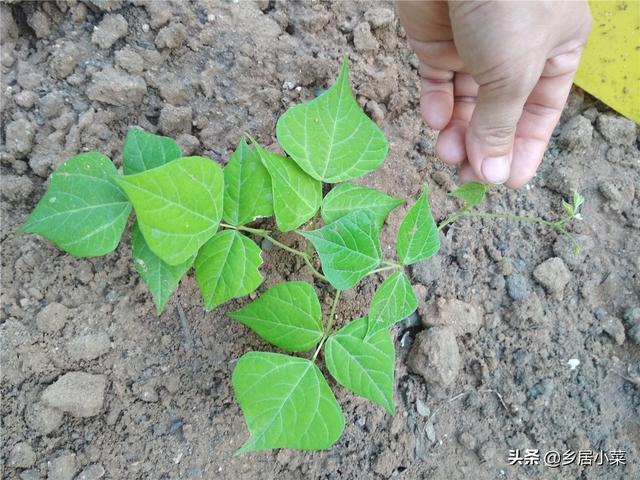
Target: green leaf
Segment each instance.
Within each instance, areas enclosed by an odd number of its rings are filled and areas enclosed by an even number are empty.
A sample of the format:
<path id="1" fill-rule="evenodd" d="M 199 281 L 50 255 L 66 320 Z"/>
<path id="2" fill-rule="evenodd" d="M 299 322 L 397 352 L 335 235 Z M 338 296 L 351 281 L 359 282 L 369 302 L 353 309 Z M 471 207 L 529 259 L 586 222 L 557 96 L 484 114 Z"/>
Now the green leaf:
<path id="1" fill-rule="evenodd" d="M 476 206 L 481 204 L 488 189 L 487 185 L 477 182 L 466 182 L 454 191 L 449 193 L 449 195 L 460 199 L 470 206 Z"/>
<path id="2" fill-rule="evenodd" d="M 164 262 L 150 250 L 146 243 L 136 221 L 132 228 L 132 255 L 135 268 L 151 292 L 156 309 L 158 314 L 162 313 L 167 302 L 182 278 L 186 274 L 193 264 L 196 256 L 192 257 L 185 262 L 176 266 L 169 265 Z"/>
<path id="3" fill-rule="evenodd" d="M 365 276 L 379 265 L 381 257 L 377 226 L 373 214 L 364 210 L 357 210 L 322 228 L 312 231 L 298 231 L 312 242 L 319 255 L 324 273 L 333 287 L 343 291 L 353 286 Z"/>
<path id="4" fill-rule="evenodd" d="M 418 306 L 418 302 L 411 285 L 408 279 L 404 273 L 398 271 L 389 276 L 378 288 L 374 294 L 371 302 L 368 316 L 369 320 L 367 335 L 369 337 L 379 330 L 386 329 L 405 318 L 415 311 Z"/>
<path id="5" fill-rule="evenodd" d="M 115 167 L 109 158 L 99 152 L 88 152 L 72 157 L 60 166 L 52 175 L 47 191 L 19 231 L 23 233 L 36 233 L 46 238 L 71 255 L 82 257 L 104 255 L 116 249 L 126 225 L 131 209 L 131 205 L 115 180 L 119 175 Z"/>
<path id="6" fill-rule="evenodd" d="M 320 304 L 314 289 L 311 285 L 305 282 L 285 282 L 277 285 L 268 290 L 257 299 L 239 310 L 227 314 L 232 318 L 237 320 L 250 328 L 261 337 L 272 344 L 285 350 L 295 352 L 308 350 L 317 344 L 323 336 L 322 316 Z"/>
<path id="7" fill-rule="evenodd" d="M 321 213 L 325 224 L 332 223 L 347 214 L 353 211 L 362 209 L 370 211 L 374 215 L 377 225 L 381 228 L 386 218 L 391 211 L 405 202 L 403 200 L 389 196 L 384 193 L 374 189 L 362 187 L 351 183 L 343 183 L 332 189 L 325 197 L 322 203 Z"/>
<path id="8" fill-rule="evenodd" d="M 387 329 L 380 330 L 365 339 L 368 324 L 367 317 L 363 317 L 351 322 L 329 337 L 325 345 L 325 362 L 330 373 L 342 386 L 384 407 L 392 416 L 394 412 L 393 392 L 394 386 L 395 351 L 392 339 Z"/>
<path id="9" fill-rule="evenodd" d="M 263 164 L 271 176 L 273 204 L 276 220 L 279 229 L 284 232 L 295 229 L 306 222 L 317 212 L 322 200 L 322 184 L 308 175 L 290 159 L 267 151 L 255 143 L 255 148 L 258 153 Z"/>
<path id="10" fill-rule="evenodd" d="M 431 213 L 428 202 L 428 187 L 425 185 L 424 191 L 407 213 L 402 221 L 397 234 L 396 248 L 398 256 L 403 264 L 409 265 L 432 256 L 439 250 L 440 246 L 439 231 Z"/>
<path id="11" fill-rule="evenodd" d="M 201 290 L 206 309 L 210 310 L 231 299 L 247 295 L 256 289 L 262 282 L 263 278 L 259 270 L 262 261 L 260 248 L 250 239 L 234 230 L 226 230 L 218 233 L 201 248 L 195 260 L 195 268 L 196 278 Z"/>
<path id="12" fill-rule="evenodd" d="M 341 182 L 375 170 L 384 162 L 388 151 L 388 144 L 381 129 L 361 110 L 352 93 L 349 82 L 348 62 L 345 56 L 338 78 L 334 85 L 317 98 L 290 108 L 278 120 L 276 130 L 278 141 L 283 148 L 301 168 L 315 179 L 330 183 Z"/>
<path id="13" fill-rule="evenodd" d="M 203 157 L 184 157 L 142 173 L 121 177 L 117 180 L 127 194 L 134 206 L 140 229 L 149 248 L 168 265 L 180 265 L 196 254 L 202 245 L 215 234 L 222 216 L 223 190 L 223 176 L 221 168 L 213 161 Z"/>
<path id="14" fill-rule="evenodd" d="M 236 453 L 277 448 L 290 448 L 302 450 L 320 450 L 330 447 L 338 440 L 344 428 L 344 416 L 340 407 L 321 372 L 315 364 L 306 359 L 274 353 L 258 352 L 248 352 L 240 358 L 233 372 L 232 382 L 236 397 L 245 417 L 251 436 L 247 441 Z"/>
<path id="15" fill-rule="evenodd" d="M 262 164 L 259 156 L 255 149 L 250 149 L 243 137 L 224 170 L 225 185 L 223 218 L 227 223 L 238 226 L 248 223 L 259 217 L 268 217 L 273 215 L 273 205 L 271 179 L 267 170 Z"/>
<path id="16" fill-rule="evenodd" d="M 178 144 L 173 139 L 149 133 L 143 130 L 136 128 L 129 128 L 127 134 L 124 145 L 123 154 L 123 168 L 125 175 L 136 174 L 165 164 L 183 156 Z"/>

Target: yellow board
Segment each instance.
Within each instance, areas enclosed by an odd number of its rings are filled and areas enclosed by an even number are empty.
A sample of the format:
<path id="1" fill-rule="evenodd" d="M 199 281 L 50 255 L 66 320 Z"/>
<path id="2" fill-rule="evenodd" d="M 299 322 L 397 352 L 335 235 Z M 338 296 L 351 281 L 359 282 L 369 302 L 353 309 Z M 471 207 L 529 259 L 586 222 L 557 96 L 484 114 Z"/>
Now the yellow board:
<path id="1" fill-rule="evenodd" d="M 575 79 L 576 84 L 618 112 L 640 124 L 640 0 L 612 1 L 591 1 L 590 5 L 593 18 L 592 30 Z"/>

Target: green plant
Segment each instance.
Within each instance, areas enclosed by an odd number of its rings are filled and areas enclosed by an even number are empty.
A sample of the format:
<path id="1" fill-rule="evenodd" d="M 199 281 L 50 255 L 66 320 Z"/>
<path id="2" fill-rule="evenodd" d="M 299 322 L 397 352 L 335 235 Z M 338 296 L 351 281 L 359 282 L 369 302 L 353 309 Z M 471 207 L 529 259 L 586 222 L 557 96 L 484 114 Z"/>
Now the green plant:
<path id="1" fill-rule="evenodd" d="M 568 236 L 563 224 L 578 216 L 582 198 L 576 194 L 572 204 L 564 204 L 566 216 L 554 223 L 538 218 L 472 210 L 482 202 L 487 186 L 469 182 L 450 194 L 463 202 L 462 208 L 437 224 L 429 210 L 427 186 L 405 215 L 397 232 L 397 261 L 383 257 L 378 238 L 388 213 L 405 202 L 379 191 L 350 183 L 339 183 L 323 199 L 322 183 L 344 182 L 380 167 L 389 149 L 382 131 L 361 111 L 350 90 L 346 59 L 335 84 L 320 97 L 289 109 L 277 122 L 277 139 L 289 157 L 264 150 L 252 138 L 242 139 L 224 170 L 206 157 L 184 157 L 173 140 L 130 128 L 124 146 L 122 176 L 107 157 L 97 152 L 83 153 L 68 160 L 53 173 L 47 191 L 20 230 L 42 235 L 75 257 L 103 255 L 116 249 L 133 207 L 136 217 L 131 229 L 133 264 L 150 290 L 159 314 L 182 278 L 193 266 L 207 311 L 231 299 L 247 295 L 261 286 L 261 249 L 252 238 L 262 238 L 302 259 L 316 278 L 335 289 L 332 306 L 324 321 L 316 290 L 310 283 L 293 281 L 281 283 L 263 292 L 257 299 L 229 315 L 281 350 L 304 353 L 300 356 L 263 352 L 248 352 L 238 360 L 231 381 L 251 435 L 239 452 L 283 447 L 310 450 L 327 448 L 337 441 L 344 428 L 344 415 L 317 363 L 323 350 L 326 368 L 339 384 L 393 412 L 395 350 L 389 328 L 415 311 L 418 303 L 404 267 L 434 255 L 440 247 L 439 230 L 459 218 L 470 215 L 507 218 L 542 223 Z M 341 291 L 353 287 L 366 276 L 385 271 L 390 273 L 373 294 L 368 314 L 332 331 Z M 280 232 L 295 230 L 314 246 L 322 268 L 319 272 L 311 247 L 300 251 L 278 241 L 268 230 L 248 226 L 253 220 L 274 215 Z M 312 230 L 301 228 L 319 213 L 325 226 Z"/>

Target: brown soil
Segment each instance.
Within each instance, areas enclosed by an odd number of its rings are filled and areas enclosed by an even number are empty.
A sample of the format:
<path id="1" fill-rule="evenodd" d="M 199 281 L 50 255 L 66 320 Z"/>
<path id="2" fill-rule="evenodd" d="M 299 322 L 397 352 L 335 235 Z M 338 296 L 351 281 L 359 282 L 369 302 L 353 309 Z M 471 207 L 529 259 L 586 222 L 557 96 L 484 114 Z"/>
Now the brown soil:
<path id="1" fill-rule="evenodd" d="M 224 164 L 243 132 L 251 132 L 263 145 L 273 145 L 275 120 L 289 105 L 311 98 L 333 81 L 342 55 L 348 53 L 358 100 L 384 130 L 390 142 L 390 157 L 380 170 L 361 179 L 361 183 L 409 200 L 416 198 L 425 182 L 430 184 L 433 210 L 439 219 L 457 207 L 446 194 L 455 185 L 455 173 L 434 159 L 435 133 L 423 126 L 417 107 L 419 88 L 416 63 L 388 2 L 254 2 L 71 0 L 52 2 L 6 2 L 2 4 L 2 196 L 1 389 L 3 478 L 226 479 L 546 478 L 640 479 L 640 240 L 640 157 L 636 127 L 580 91 L 574 91 L 538 174 L 528 187 L 515 192 L 498 187 L 489 193 L 485 208 L 555 218 L 561 213 L 561 202 L 575 187 L 585 195 L 584 221 L 571 226 L 582 244 L 582 253 L 574 258 L 565 240 L 539 226 L 477 219 L 462 220 L 446 231 L 439 256 L 413 268 L 413 281 L 428 302 L 436 298 L 461 300 L 480 313 L 483 322 L 471 333 L 459 332 L 460 369 L 453 383 L 444 387 L 408 371 L 405 361 L 421 326 L 416 316 L 397 326 L 396 415 L 392 417 L 372 404 L 332 384 L 347 417 L 346 433 L 330 451 L 307 453 L 283 450 L 233 457 L 248 435 L 229 383 L 236 359 L 248 350 L 270 348 L 247 329 L 223 315 L 245 303 L 235 301 L 205 314 L 194 278 L 189 275 L 160 318 L 131 262 L 128 233 L 115 253 L 102 258 L 74 259 L 39 237 L 14 233 L 43 193 L 50 171 L 70 156 L 84 150 L 100 150 L 120 164 L 123 138 L 129 124 L 176 136 L 187 153 L 197 152 Z M 51 409 L 41 400 L 42 391 L 69 372 L 86 372 L 107 388 L 95 398 L 99 413 L 81 417 Z M 508 466 L 507 457 L 511 448 L 550 450 L 626 450 L 627 466 Z M 265 288 L 284 279 L 312 279 L 304 266 L 272 247 L 264 251 Z M 346 294 L 338 315 L 340 323 L 363 314 L 380 277 L 368 279 Z M 561 293 L 546 291 L 532 272 L 551 257 L 559 257 L 571 274 Z M 386 252 L 406 207 L 393 212 L 381 238 Z M 567 363 L 569 358 L 581 361 L 573 370 Z M 320 287 L 321 301 L 331 300 Z M 281 240 L 295 243 L 295 234 Z"/>

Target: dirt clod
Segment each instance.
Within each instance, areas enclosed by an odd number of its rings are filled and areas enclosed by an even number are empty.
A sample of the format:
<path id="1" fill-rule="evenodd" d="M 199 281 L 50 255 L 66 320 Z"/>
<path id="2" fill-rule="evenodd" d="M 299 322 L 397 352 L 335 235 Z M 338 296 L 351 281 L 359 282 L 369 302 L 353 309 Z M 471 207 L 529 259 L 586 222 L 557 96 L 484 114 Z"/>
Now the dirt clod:
<path id="1" fill-rule="evenodd" d="M 412 372 L 423 376 L 427 384 L 438 387 L 446 387 L 455 381 L 461 365 L 461 359 L 453 328 L 438 326 L 424 330 L 417 335 L 413 346 L 407 359 L 407 365 Z"/>
<path id="2" fill-rule="evenodd" d="M 67 345 L 67 351 L 70 357 L 76 361 L 89 361 L 97 358 L 108 352 L 110 348 L 110 338 L 106 333 L 102 332 L 100 333 L 83 335 L 72 338 Z"/>
<path id="3" fill-rule="evenodd" d="M 127 35 L 128 31 L 128 26 L 127 22 L 123 16 L 119 14 L 107 14 L 95 29 L 91 39 L 93 43 L 102 49 L 108 49 L 117 41 Z"/>
<path id="4" fill-rule="evenodd" d="M 549 293 L 558 298 L 561 298 L 565 287 L 571 278 L 571 274 L 561 258 L 557 257 L 553 257 L 538 265 L 533 272 L 534 277 Z"/>
<path id="5" fill-rule="evenodd" d="M 89 88 L 88 95 L 90 99 L 117 106 L 126 106 L 133 107 L 140 104 L 146 93 L 146 83 L 140 76 L 134 75 L 130 75 L 116 71 L 112 67 L 108 67 L 95 75 L 93 82 Z"/>
<path id="6" fill-rule="evenodd" d="M 24 158 L 32 149 L 36 130 L 34 125 L 26 119 L 20 119 L 9 123 L 6 127 L 6 146 L 7 150 L 18 158 Z"/>
<path id="7" fill-rule="evenodd" d="M 36 461 L 36 456 L 30 444 L 26 442 L 20 442 L 13 446 L 10 453 L 9 458 L 9 463 L 12 467 L 17 468 L 28 468 L 34 465 Z"/>
<path id="8" fill-rule="evenodd" d="M 42 400 L 50 406 L 77 417 L 89 417 L 97 415 L 102 409 L 107 381 L 105 375 L 96 375 L 83 372 L 69 372 L 62 376 L 53 384 L 46 388 L 42 394 Z"/>
<path id="9" fill-rule="evenodd" d="M 600 133 L 604 136 L 606 140 L 614 145 L 631 145 L 635 142 L 637 135 L 637 128 L 635 122 L 620 116 L 608 114 L 600 114 L 597 118 L 596 125 Z"/>
<path id="10" fill-rule="evenodd" d="M 476 333 L 482 324 L 482 315 L 475 306 L 456 299 L 448 299 L 437 297 L 426 304 L 425 309 L 419 312 L 423 323 L 427 327 L 441 326 L 450 328 L 456 336 L 461 336 L 470 333 Z"/>

